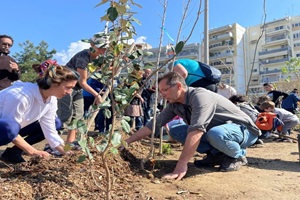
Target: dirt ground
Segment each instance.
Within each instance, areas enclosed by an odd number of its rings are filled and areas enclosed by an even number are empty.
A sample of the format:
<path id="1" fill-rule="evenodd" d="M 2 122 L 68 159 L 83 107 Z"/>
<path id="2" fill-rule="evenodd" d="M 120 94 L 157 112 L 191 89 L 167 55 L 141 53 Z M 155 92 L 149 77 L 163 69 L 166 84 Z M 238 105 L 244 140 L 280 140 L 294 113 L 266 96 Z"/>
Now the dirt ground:
<path id="1" fill-rule="evenodd" d="M 160 179 L 163 175 L 172 171 L 180 154 L 182 146 L 174 145 L 171 155 L 155 156 L 154 160 L 145 164 L 145 170 L 140 170 L 140 163 L 141 159 L 145 158 L 149 151 L 149 146 L 144 143 L 137 143 L 128 148 L 127 155 L 110 157 L 109 164 L 113 170 L 113 176 L 114 182 L 112 190 L 112 199 L 180 200 L 182 199 L 193 200 L 203 199 L 207 200 L 232 199 L 255 199 L 274 200 L 278 199 L 294 200 L 299 199 L 300 191 L 300 166 L 298 144 L 296 143 L 265 141 L 265 144 L 249 148 L 247 158 L 249 163 L 248 166 L 243 166 L 239 171 L 233 172 L 219 172 L 217 168 L 195 168 L 193 164 L 194 159 L 201 159 L 204 155 L 196 154 L 189 164 L 189 169 L 187 175 L 180 181 L 168 181 Z M 101 166 L 101 161 L 96 157 L 92 165 L 98 181 L 101 185 L 96 187 L 89 173 L 90 168 L 87 162 L 80 164 L 76 163 L 76 159 L 68 158 L 53 158 L 47 161 L 30 159 L 28 156 L 23 156 L 29 161 L 25 164 L 17 165 L 8 165 L 0 162 L 0 182 L 1 186 L 0 195 L 0 199 L 93 199 L 105 199 L 102 189 L 106 186 L 101 178 L 105 172 L 100 170 Z M 291 136 L 297 138 L 297 132 L 293 132 Z M 43 147 L 44 143 L 37 146 L 39 148 Z M 0 147 L 1 154 L 5 147 Z"/>

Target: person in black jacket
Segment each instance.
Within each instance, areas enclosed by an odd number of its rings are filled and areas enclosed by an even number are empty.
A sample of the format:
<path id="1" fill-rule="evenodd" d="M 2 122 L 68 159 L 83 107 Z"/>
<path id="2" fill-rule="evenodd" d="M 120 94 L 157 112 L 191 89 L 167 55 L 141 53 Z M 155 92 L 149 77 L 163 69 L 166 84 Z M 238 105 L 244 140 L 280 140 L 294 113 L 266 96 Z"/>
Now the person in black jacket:
<path id="1" fill-rule="evenodd" d="M 0 90 L 1 90 L 11 85 L 12 82 L 20 79 L 20 71 L 17 63 L 13 58 L 8 55 L 10 53 L 10 49 L 13 45 L 14 40 L 11 36 L 5 35 L 0 35 L 0 59 L 1 57 L 0 66 Z"/>
<path id="2" fill-rule="evenodd" d="M 276 107 L 281 107 L 281 101 L 288 97 L 289 95 L 286 93 L 281 91 L 275 90 L 274 86 L 272 85 L 274 84 L 268 83 L 264 83 L 263 86 L 264 86 L 264 90 L 268 92 L 267 94 L 270 98 L 272 102 L 273 101 L 274 102 Z"/>

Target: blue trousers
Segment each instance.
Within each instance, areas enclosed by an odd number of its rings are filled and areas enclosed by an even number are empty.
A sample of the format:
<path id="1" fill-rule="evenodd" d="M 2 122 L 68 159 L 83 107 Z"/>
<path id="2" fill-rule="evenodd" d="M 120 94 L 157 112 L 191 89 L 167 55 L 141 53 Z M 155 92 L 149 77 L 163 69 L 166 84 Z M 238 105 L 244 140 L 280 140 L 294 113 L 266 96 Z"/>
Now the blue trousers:
<path id="1" fill-rule="evenodd" d="M 252 134 L 247 130 L 245 126 L 232 123 L 230 124 L 225 124 L 211 128 L 208 132 L 203 135 L 196 152 L 202 153 L 206 153 L 211 152 L 209 153 L 215 154 L 219 152 L 222 152 L 227 155 L 231 157 L 236 158 L 242 157 L 246 155 L 246 148 L 254 144 L 258 137 Z M 170 130 L 171 137 L 182 144 L 184 144 L 187 136 L 187 131 L 188 125 L 183 125 L 182 124 L 173 126 Z"/>
<path id="2" fill-rule="evenodd" d="M 13 141 L 17 135 L 24 137 L 24 139 L 28 144 L 32 145 L 37 143 L 45 139 L 43 132 L 40 125 L 38 121 L 35 122 L 21 129 L 18 123 L 13 121 L 10 122 L 6 120 L 1 119 L 0 122 L 1 137 L 0 138 L 0 145 L 5 145 Z M 58 130 L 61 128 L 62 124 L 58 117 L 55 119 L 56 129 Z M 19 149 L 21 153 L 23 151 L 22 150 L 15 146 L 13 148 Z M 5 136 L 6 141 L 5 139 L 1 136 Z"/>

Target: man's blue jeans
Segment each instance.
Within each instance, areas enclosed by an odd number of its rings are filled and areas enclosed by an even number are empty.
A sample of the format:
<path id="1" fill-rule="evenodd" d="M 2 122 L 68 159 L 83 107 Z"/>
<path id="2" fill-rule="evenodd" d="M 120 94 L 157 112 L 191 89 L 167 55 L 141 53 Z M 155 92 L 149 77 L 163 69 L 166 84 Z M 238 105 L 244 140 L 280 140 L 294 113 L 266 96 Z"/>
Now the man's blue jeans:
<path id="1" fill-rule="evenodd" d="M 202 136 L 200 143 L 196 151 L 200 153 L 206 153 L 211 152 L 209 153 L 215 154 L 219 152 L 222 152 L 227 155 L 234 158 L 238 158 L 242 157 L 246 155 L 246 148 L 254 144 L 258 137 L 252 134 L 247 130 L 245 126 L 232 123 L 228 123 L 230 124 L 225 124 L 211 128 L 209 131 Z M 187 131 L 188 125 L 175 125 L 170 129 L 170 133 L 171 137 L 182 144 L 184 144 L 187 136 Z"/>

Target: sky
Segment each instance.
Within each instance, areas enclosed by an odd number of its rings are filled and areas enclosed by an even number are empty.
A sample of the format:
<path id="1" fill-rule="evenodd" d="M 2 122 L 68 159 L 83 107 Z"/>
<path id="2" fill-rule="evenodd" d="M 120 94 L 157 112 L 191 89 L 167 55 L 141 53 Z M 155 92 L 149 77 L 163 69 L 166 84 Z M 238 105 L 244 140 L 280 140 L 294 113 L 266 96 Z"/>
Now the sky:
<path id="1" fill-rule="evenodd" d="M 11 49 L 11 55 L 22 50 L 19 44 L 28 40 L 37 46 L 42 41 L 47 42 L 49 46 L 48 50 L 56 49 L 57 53 L 54 57 L 60 64 L 64 64 L 76 53 L 85 48 L 89 48 L 89 44 L 81 42 L 81 39 L 91 38 L 93 34 L 103 30 L 105 25 L 100 19 L 106 12 L 110 5 L 106 4 L 96 7 L 94 7 L 103 0 L 32 0 L 28 1 L 20 0 L 0 0 L 1 10 L 1 21 L 0 34 L 7 34 L 14 38 L 14 45 Z M 244 27 L 248 27 L 258 25 L 263 22 L 264 12 L 264 0 L 208 0 L 209 8 L 209 29 L 216 28 L 230 24 L 237 23 Z M 140 21 L 141 25 L 134 23 L 137 35 L 134 37 L 135 43 L 145 42 L 149 44 L 153 47 L 158 47 L 160 43 L 160 39 L 163 13 L 164 9 L 162 3 L 165 0 L 132 0 L 143 7 L 132 6 L 132 10 L 137 13 L 133 16 Z M 169 0 L 166 9 L 166 20 L 164 24 L 165 31 L 163 35 L 162 45 L 166 45 L 170 43 L 176 43 L 184 9 L 188 0 Z M 300 15 L 300 0 L 265 0 L 266 22 L 270 21 L 288 16 L 296 16 Z M 189 0 L 191 1 L 187 16 L 182 28 L 179 41 L 187 38 L 197 17 L 197 13 L 201 0 Z M 200 17 L 190 38 L 187 43 L 200 43 L 203 37 L 204 23 L 204 0 L 202 0 Z"/>

